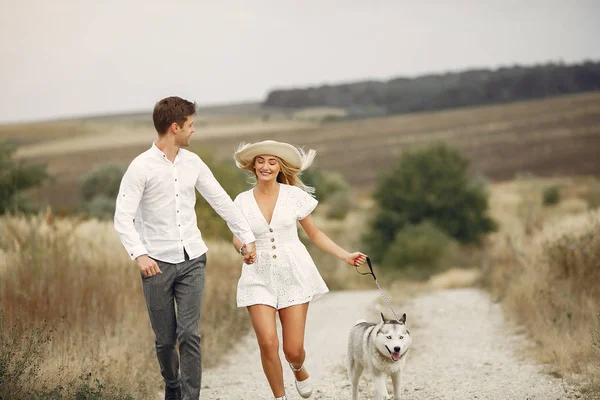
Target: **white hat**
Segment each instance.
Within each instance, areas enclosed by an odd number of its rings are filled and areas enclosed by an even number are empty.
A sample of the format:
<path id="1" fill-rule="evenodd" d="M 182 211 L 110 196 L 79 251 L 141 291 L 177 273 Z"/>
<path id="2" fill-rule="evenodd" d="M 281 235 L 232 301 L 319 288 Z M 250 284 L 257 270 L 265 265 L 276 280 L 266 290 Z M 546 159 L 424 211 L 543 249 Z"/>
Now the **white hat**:
<path id="1" fill-rule="evenodd" d="M 282 142 L 278 142 L 273 140 L 264 140 L 264 141 L 251 144 L 241 143 L 234 155 L 237 167 L 242 168 L 253 160 L 256 156 L 263 155 L 271 155 L 281 158 L 293 167 L 302 171 L 309 167 L 312 163 L 317 152 L 312 149 L 307 153 L 302 149 L 290 144 Z"/>

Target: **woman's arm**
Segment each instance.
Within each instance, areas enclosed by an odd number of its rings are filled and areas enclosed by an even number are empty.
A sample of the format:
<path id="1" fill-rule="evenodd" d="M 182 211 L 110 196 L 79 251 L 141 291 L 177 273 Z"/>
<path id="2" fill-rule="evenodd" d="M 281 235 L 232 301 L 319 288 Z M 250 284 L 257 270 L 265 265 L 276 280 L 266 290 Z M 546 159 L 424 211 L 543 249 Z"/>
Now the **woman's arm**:
<path id="1" fill-rule="evenodd" d="M 255 248 L 253 242 L 250 246 L 252 247 L 252 252 L 248 251 L 249 249 L 246 247 L 249 245 L 244 245 L 240 239 L 237 236 L 233 235 L 233 244 L 236 250 L 236 252 L 240 253 L 240 248 L 243 248 L 242 249 L 241 253 L 244 258 L 244 262 L 247 264 L 251 264 L 254 263 L 255 259 Z"/>
<path id="2" fill-rule="evenodd" d="M 363 264 L 366 259 L 366 255 L 359 252 L 350 253 L 339 246 L 317 227 L 311 214 L 299 222 L 312 242 L 316 244 L 322 250 L 329 253 L 350 265 L 354 266 Z"/>
<path id="3" fill-rule="evenodd" d="M 240 253 L 240 248 L 241 248 L 243 244 L 242 242 L 237 236 L 233 235 L 233 245 L 236 250 L 236 252 Z"/>

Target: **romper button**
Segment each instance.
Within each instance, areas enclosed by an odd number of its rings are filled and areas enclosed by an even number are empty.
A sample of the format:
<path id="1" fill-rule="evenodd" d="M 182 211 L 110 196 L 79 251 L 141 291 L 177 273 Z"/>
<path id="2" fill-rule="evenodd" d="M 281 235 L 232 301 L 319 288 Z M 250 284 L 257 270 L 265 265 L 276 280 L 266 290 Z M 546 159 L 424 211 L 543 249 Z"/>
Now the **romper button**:
<path id="1" fill-rule="evenodd" d="M 272 249 L 275 250 L 276 248 L 276 246 L 272 246 Z"/>
<path id="2" fill-rule="evenodd" d="M 273 229 L 271 228 L 268 229 L 270 230 L 268 231 L 273 232 Z"/>
<path id="3" fill-rule="evenodd" d="M 278 257 L 275 255 L 273 255 L 273 259 L 276 259 Z"/>
<path id="4" fill-rule="evenodd" d="M 274 242 L 276 240 L 273 238 L 271 238 L 271 242 Z"/>

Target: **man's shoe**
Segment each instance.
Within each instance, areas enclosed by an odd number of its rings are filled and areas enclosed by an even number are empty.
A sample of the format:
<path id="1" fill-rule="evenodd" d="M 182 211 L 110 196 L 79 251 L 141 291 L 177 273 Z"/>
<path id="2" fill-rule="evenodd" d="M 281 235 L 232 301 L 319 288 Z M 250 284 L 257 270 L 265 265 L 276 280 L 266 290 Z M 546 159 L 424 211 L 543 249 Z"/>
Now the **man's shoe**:
<path id="1" fill-rule="evenodd" d="M 180 387 L 174 388 L 165 387 L 165 400 L 181 400 L 182 398 L 181 393 L 181 389 Z"/>

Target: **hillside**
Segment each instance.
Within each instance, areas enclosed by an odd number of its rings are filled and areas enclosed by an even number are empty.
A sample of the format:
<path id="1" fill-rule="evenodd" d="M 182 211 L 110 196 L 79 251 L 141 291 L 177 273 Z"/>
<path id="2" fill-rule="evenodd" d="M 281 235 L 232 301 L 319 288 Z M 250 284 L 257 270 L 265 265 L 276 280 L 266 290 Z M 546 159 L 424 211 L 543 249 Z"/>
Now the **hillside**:
<path id="1" fill-rule="evenodd" d="M 600 175 L 600 91 L 586 94 L 562 96 L 541 100 L 519 102 L 511 104 L 327 123 L 309 123 L 282 117 L 266 121 L 257 116 L 229 122 L 223 118 L 199 127 L 193 139 L 196 146 L 205 147 L 213 151 L 216 157 L 232 162 L 231 157 L 236 146 L 243 141 L 254 141 L 271 138 L 314 148 L 319 152 L 315 163 L 316 167 L 340 172 L 360 192 L 371 190 L 379 175 L 396 160 L 404 149 L 431 141 L 439 140 L 461 150 L 472 160 L 471 172 L 495 181 L 510 179 L 521 173 L 532 173 L 540 176 L 567 175 Z M 18 154 L 21 158 L 48 164 L 48 170 L 56 179 L 37 192 L 36 198 L 62 208 L 76 206 L 78 202 L 77 188 L 79 180 L 89 171 L 104 163 L 129 163 L 135 156 L 149 147 L 155 136 L 151 123 L 113 123 L 105 118 L 102 122 L 70 123 L 69 129 L 53 124 L 20 126 L 12 130 L 7 128 L 0 130 L 0 138 L 18 138 L 24 132 L 31 133 L 31 144 L 23 143 Z"/>

